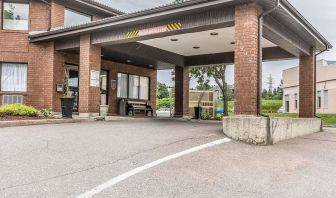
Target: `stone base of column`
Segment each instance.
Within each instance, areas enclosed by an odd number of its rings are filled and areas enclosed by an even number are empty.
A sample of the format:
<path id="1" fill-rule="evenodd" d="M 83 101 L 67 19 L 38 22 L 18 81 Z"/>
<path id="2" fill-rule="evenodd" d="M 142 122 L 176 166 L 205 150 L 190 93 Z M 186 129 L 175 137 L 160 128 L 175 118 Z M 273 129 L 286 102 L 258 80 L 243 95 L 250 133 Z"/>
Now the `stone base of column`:
<path id="1" fill-rule="evenodd" d="M 90 118 L 99 116 L 99 113 L 79 113 L 79 118 Z"/>
<path id="2" fill-rule="evenodd" d="M 322 131 L 322 123 L 321 119 L 317 118 L 276 118 L 272 118 L 253 116 L 238 116 L 234 117 L 223 117 L 223 130 L 224 134 L 236 141 L 241 141 L 249 144 L 260 145 L 270 145 L 278 143 L 278 142 L 310 134 L 316 133 Z"/>

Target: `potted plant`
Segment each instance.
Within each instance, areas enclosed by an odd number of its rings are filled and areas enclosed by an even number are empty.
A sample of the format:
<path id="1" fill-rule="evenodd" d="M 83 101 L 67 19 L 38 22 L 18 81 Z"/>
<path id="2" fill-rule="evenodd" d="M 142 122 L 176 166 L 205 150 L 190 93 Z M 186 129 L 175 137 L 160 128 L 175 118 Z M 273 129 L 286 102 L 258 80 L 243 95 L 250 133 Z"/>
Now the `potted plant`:
<path id="1" fill-rule="evenodd" d="M 63 90 L 63 94 L 64 94 L 62 98 L 61 99 L 62 117 L 65 118 L 72 118 L 74 102 L 74 98 L 71 94 L 70 92 L 69 81 L 69 69 L 65 68 L 64 71 L 64 75 Z"/>
<path id="2" fill-rule="evenodd" d="M 202 92 L 199 97 L 198 99 L 198 103 L 197 107 L 194 107 L 195 113 L 195 119 L 201 119 L 202 111 L 201 103 L 203 98 L 205 94 L 205 92 Z"/>

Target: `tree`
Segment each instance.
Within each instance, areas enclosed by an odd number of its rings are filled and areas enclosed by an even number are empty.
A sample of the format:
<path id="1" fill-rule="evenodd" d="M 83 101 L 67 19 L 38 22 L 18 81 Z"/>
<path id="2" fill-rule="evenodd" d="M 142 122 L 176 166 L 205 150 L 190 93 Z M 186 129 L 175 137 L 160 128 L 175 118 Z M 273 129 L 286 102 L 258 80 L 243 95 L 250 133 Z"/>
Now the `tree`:
<path id="1" fill-rule="evenodd" d="M 157 97 L 158 99 L 169 98 L 169 93 L 167 85 L 163 83 L 158 82 L 157 85 Z"/>
<path id="2" fill-rule="evenodd" d="M 225 77 L 227 65 L 223 64 L 219 64 L 221 65 L 213 65 L 201 67 L 194 67 L 190 70 L 191 76 L 192 77 L 196 79 L 199 84 L 200 82 L 203 87 L 205 83 L 206 84 L 209 84 L 210 81 L 209 78 L 213 78 L 220 89 L 223 95 L 223 99 L 222 97 L 224 110 L 223 116 L 228 116 L 228 87 L 226 81 L 226 75 Z"/>

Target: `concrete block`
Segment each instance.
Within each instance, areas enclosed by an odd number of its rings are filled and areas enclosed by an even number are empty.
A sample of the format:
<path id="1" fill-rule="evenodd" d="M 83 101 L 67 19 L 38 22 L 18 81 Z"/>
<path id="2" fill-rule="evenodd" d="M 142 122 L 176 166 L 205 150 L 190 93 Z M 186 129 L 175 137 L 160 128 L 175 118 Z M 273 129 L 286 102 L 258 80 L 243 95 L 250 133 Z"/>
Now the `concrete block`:
<path id="1" fill-rule="evenodd" d="M 317 118 L 308 119 L 294 118 L 272 118 L 252 116 L 238 116 L 234 117 L 223 117 L 223 133 L 234 140 L 241 141 L 249 144 L 262 145 L 268 145 L 277 143 L 281 141 L 287 140 L 321 131 L 322 125 L 321 119 Z"/>

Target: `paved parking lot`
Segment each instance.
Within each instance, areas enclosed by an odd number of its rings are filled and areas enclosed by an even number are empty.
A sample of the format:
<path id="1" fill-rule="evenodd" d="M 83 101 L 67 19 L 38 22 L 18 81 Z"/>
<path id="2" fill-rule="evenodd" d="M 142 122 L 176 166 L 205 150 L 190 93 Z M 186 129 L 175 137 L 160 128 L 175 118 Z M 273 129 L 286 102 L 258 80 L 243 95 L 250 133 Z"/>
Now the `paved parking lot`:
<path id="1" fill-rule="evenodd" d="M 6 128 L 0 129 L 0 197 L 76 197 L 94 189 L 98 186 L 112 180 L 118 176 L 159 159 L 211 142 L 225 138 L 221 131 L 221 124 L 205 124 L 164 120 L 138 120 L 134 121 L 90 122 L 85 123 Z M 107 187 L 92 197 L 189 197 L 321 197 L 333 197 L 336 193 L 336 130 L 328 129 L 324 132 L 292 140 L 268 147 L 257 147 L 235 142 L 226 142 L 196 151 L 154 166 L 130 176 L 118 183 Z"/>

